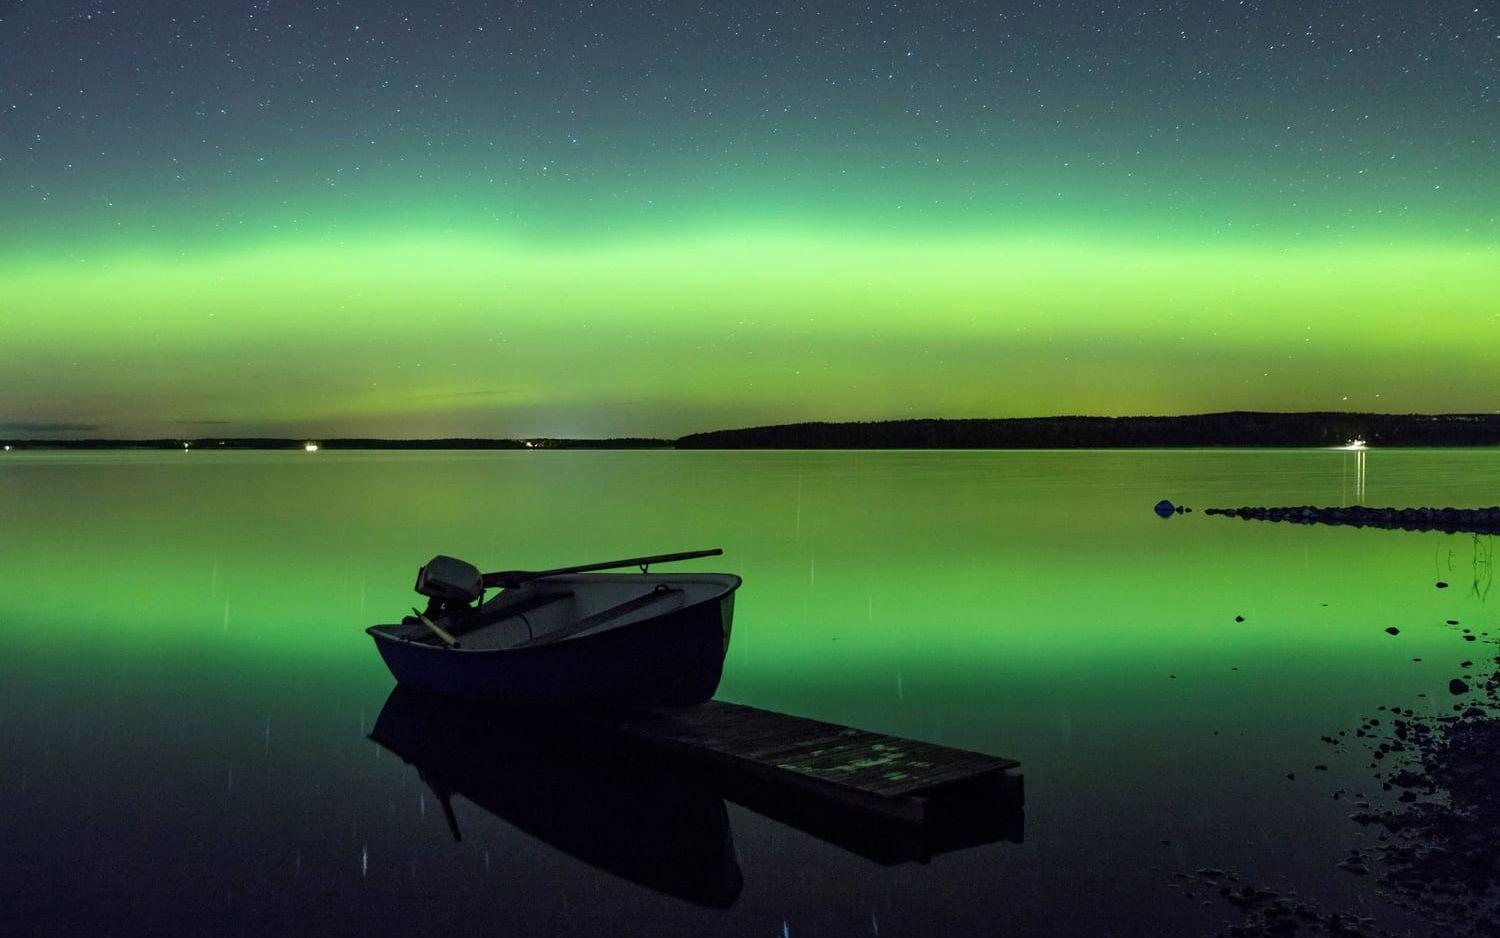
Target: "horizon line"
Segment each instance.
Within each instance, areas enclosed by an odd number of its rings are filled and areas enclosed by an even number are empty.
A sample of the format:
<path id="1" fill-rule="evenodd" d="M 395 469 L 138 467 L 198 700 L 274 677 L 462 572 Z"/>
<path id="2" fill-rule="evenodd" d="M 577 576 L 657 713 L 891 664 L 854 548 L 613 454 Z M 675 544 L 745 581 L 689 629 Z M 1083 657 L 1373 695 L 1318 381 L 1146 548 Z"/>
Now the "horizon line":
<path id="1" fill-rule="evenodd" d="M 482 436 L 398 437 L 354 435 L 336 437 L 315 435 L 240 435 L 40 438 L 36 437 L 0 437 L 7 450 L 17 446 L 38 447 L 90 446 L 104 448 L 110 445 L 148 447 L 236 444 L 240 448 L 254 448 L 253 443 L 303 447 L 356 443 L 398 445 L 439 444 L 509 445 L 515 448 L 563 448 L 569 445 L 638 443 L 661 446 L 696 437 L 815 426 L 839 427 L 929 423 L 1017 423 L 1051 421 L 1182 420 L 1222 417 L 1428 418 L 1477 418 L 1500 417 L 1500 411 L 1447 412 L 1281 411 L 1230 410 L 1172 414 L 1126 414 L 1122 415 L 1066 414 L 1017 417 L 908 417 L 850 420 L 804 420 L 701 430 L 674 436 L 633 435 L 582 437 L 554 436 Z M 31 422 L 13 421 L 23 426 Z"/>

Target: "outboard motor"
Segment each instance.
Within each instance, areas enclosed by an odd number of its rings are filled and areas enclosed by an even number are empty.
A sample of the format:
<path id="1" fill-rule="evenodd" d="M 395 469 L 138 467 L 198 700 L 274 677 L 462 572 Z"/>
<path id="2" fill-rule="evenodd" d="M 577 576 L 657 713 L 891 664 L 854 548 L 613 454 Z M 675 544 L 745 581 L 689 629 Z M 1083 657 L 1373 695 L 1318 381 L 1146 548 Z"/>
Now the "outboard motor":
<path id="1" fill-rule="evenodd" d="M 467 608 L 482 596 L 484 591 L 483 576 L 477 567 L 459 559 L 439 554 L 419 569 L 415 590 L 430 599 L 425 615 L 433 619 Z"/>

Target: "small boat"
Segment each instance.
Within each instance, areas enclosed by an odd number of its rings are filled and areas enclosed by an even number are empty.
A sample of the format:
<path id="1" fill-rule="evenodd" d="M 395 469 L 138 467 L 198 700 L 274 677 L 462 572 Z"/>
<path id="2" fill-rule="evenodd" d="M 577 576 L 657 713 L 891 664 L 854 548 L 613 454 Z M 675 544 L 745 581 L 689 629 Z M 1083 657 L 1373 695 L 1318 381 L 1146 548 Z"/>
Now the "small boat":
<path id="1" fill-rule="evenodd" d="M 742 580 L 736 575 L 716 573 L 654 574 L 647 569 L 653 564 L 722 554 L 715 549 L 545 570 L 482 574 L 470 564 L 450 557 L 437 556 L 419 571 L 416 590 L 429 598 L 428 608 L 393 625 L 374 625 L 367 630 L 397 682 L 431 693 L 489 703 L 548 708 L 593 705 L 691 706 L 710 699 L 718 688 L 731 631 L 734 595 Z M 639 573 L 615 574 L 594 572 L 636 566 Z M 503 591 L 486 601 L 484 591 L 497 585 Z"/>

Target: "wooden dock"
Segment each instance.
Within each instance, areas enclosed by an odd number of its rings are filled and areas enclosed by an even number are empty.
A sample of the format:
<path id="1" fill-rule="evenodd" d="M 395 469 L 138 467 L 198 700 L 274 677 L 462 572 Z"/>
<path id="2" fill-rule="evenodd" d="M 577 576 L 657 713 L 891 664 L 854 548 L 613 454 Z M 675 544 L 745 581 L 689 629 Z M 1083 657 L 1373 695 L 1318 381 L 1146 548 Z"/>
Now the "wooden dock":
<path id="1" fill-rule="evenodd" d="M 653 831 L 686 821 L 689 828 L 710 827 L 723 810 L 722 798 L 878 863 L 926 862 L 934 856 L 977 845 L 1024 839 L 1023 785 L 1015 761 L 718 701 L 692 709 L 537 713 L 438 697 L 397 685 L 377 718 L 370 737 L 420 770 L 437 795 L 456 834 L 457 820 L 448 805 L 448 792 L 466 794 L 474 803 L 568 852 L 613 869 L 612 846 L 654 842 L 668 855 L 675 851 Z"/>
<path id="2" fill-rule="evenodd" d="M 776 789 L 816 798 L 835 809 L 873 813 L 912 825 L 927 826 L 970 815 L 974 803 L 1001 803 L 1017 812 L 1024 800 L 1020 776 L 1011 774 L 1018 761 L 720 701 L 711 702 L 684 710 L 655 709 L 573 715 L 569 720 L 613 733 L 628 743 L 712 773 L 722 781 L 750 783 L 736 786 L 746 797 L 728 796 L 760 811 L 754 803 Z"/>

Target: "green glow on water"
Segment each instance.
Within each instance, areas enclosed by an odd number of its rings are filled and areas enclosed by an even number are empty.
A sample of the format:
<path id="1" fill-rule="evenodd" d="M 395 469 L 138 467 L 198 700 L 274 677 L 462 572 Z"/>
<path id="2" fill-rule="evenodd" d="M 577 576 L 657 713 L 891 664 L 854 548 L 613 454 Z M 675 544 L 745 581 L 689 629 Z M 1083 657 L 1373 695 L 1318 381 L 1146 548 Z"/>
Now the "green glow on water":
<path id="1" fill-rule="evenodd" d="M 1163 494 L 1185 503 L 1348 503 L 1357 455 L 1339 452 L 679 453 L 669 451 L 426 454 L 318 453 L 11 454 L 0 467 L 5 483 L 5 540 L 5 607 L 10 623 L 66 621 L 123 654 L 218 648 L 271 668 L 291 658 L 378 683 L 384 674 L 360 629 L 399 615 L 410 605 L 413 570 L 432 553 L 451 553 L 490 568 L 541 567 L 639 553 L 722 545 L 727 556 L 690 565 L 744 576 L 725 691 L 742 698 L 791 691 L 788 682 L 878 684 L 901 693 L 1065 673 L 1095 677 L 1205 656 L 1267 655 L 1294 643 L 1302 656 L 1345 649 L 1363 623 L 1440 607 L 1428 584 L 1436 569 L 1475 553 L 1468 537 L 1245 524 L 1195 515 L 1160 521 L 1148 509 Z M 1483 504 L 1495 501 L 1496 452 L 1369 452 L 1367 503 Z M 52 640 L 45 630 L 19 628 L 10 639 L 40 649 Z"/>
<path id="2" fill-rule="evenodd" d="M 738 934 L 815 884 L 814 906 L 859 918 L 875 903 L 897 903 L 923 917 L 949 915 L 951 895 L 981 895 L 1000 878 L 1016 891 L 1002 914 L 1055 919 L 1058 889 L 1097 877 L 1095 917 L 1160 888 L 1161 864 L 1274 870 L 1349 905 L 1359 886 L 1335 866 L 1356 834 L 1331 789 L 1369 784 L 1363 766 L 1333 759 L 1321 739 L 1388 704 L 1446 711 L 1448 679 L 1488 661 L 1500 629 L 1493 586 L 1493 538 L 1261 524 L 1191 515 L 1159 520 L 1150 508 L 1163 495 L 1185 504 L 1492 504 L 1500 500 L 1500 451 L 959 452 L 13 453 L 0 457 L 0 633 L 6 702 L 0 738 L 14 770 L 0 774 L 0 818 L 21 861 L 120 895 L 202 881 L 205 849 L 238 904 L 265 911 L 292 900 L 405 921 L 428 920 L 431 882 L 493 877 L 443 904 L 455 923 L 490 922 L 497 904 L 527 881 L 525 908 L 544 933 L 574 919 L 562 896 L 599 892 L 608 909 L 667 901 L 608 879 L 463 803 L 464 844 L 453 844 L 418 775 L 364 738 L 393 683 L 362 628 L 407 609 L 415 567 L 438 551 L 494 567 L 540 566 L 718 545 L 726 556 L 683 566 L 744 576 L 721 698 L 1021 759 L 1027 780 L 1026 843 L 982 846 L 925 867 L 878 869 L 742 810 L 732 814 L 747 896 L 709 929 Z M 151 857 L 152 882 L 138 880 L 139 857 Z M 678 925 L 690 911 L 650 906 Z"/>

